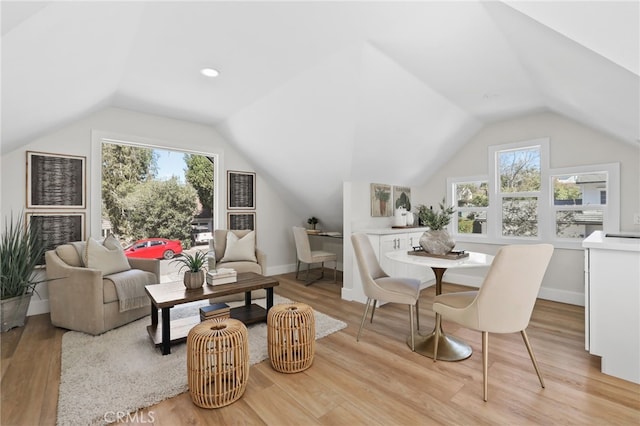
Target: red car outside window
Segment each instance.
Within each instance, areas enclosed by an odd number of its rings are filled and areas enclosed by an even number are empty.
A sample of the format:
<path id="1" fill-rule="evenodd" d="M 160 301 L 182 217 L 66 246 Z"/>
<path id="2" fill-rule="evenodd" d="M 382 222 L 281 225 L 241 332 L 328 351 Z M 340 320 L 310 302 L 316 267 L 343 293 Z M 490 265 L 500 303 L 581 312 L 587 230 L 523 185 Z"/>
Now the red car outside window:
<path id="1" fill-rule="evenodd" d="M 150 238 L 137 241 L 124 251 L 127 257 L 137 258 L 160 259 L 172 259 L 175 255 L 179 254 L 183 251 L 181 242 L 178 240 L 172 240 L 160 238 Z"/>

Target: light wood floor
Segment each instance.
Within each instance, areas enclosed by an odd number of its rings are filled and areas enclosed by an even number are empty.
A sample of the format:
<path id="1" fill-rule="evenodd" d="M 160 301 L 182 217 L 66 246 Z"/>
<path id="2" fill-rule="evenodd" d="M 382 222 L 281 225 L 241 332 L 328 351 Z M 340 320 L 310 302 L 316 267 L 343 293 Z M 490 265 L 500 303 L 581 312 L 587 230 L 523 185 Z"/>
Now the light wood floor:
<path id="1" fill-rule="evenodd" d="M 131 424 L 153 422 L 158 425 L 224 425 L 228 424 L 271 425 L 423 425 L 438 424 L 477 425 L 569 424 L 576 425 L 640 425 L 640 386 L 599 373 L 600 360 L 584 351 L 584 311 L 581 307 L 540 300 L 536 305 L 528 333 L 546 382 L 546 389 L 541 388 L 519 334 L 490 335 L 489 402 L 482 401 L 481 333 L 459 328 L 451 323 L 444 323 L 445 330 L 469 342 L 475 351 L 469 359 L 459 362 L 435 362 L 410 351 L 405 343 L 408 327 L 408 307 L 400 305 L 386 305 L 377 309 L 373 324 L 367 323 L 359 344 L 354 340 L 364 305 L 340 300 L 340 285 L 327 280 L 307 287 L 292 279 L 294 274 L 285 274 L 275 292 L 285 297 L 310 304 L 315 309 L 348 322 L 348 328 L 317 341 L 313 367 L 303 372 L 287 375 L 273 371 L 268 360 L 251 367 L 249 383 L 243 398 L 227 407 L 211 410 L 196 408 L 186 393 L 139 412 L 129 419 Z M 52 327 L 48 315 L 29 316 L 27 326 L 2 334 L 1 390 L 2 394 L 1 425 L 55 425 L 59 382 L 62 330 Z M 435 325 L 430 306 L 435 290 L 429 287 L 421 295 L 421 331 L 428 331 Z M 443 292 L 458 291 L 465 288 L 445 283 Z"/>

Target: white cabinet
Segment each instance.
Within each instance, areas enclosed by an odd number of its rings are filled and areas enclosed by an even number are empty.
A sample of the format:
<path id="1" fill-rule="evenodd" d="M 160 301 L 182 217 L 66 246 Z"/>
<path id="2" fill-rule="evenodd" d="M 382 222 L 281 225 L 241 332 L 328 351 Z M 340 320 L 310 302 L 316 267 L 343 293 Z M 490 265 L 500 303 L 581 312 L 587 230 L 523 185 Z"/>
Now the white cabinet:
<path id="1" fill-rule="evenodd" d="M 601 372 L 640 384 L 640 239 L 630 238 L 613 238 L 603 236 L 602 232 L 597 231 L 584 240 L 583 245 L 585 249 L 585 348 L 592 354 L 601 356 Z"/>
<path id="2" fill-rule="evenodd" d="M 390 234 L 389 230 L 369 231 L 367 233 L 382 268 L 389 276 L 398 276 L 415 278 L 419 279 L 423 283 L 434 278 L 432 272 L 426 268 L 415 265 L 410 265 L 392 261 L 385 256 L 385 253 L 400 250 L 408 251 L 419 244 L 419 238 L 427 228 L 409 228 L 405 229 L 394 229 Z"/>

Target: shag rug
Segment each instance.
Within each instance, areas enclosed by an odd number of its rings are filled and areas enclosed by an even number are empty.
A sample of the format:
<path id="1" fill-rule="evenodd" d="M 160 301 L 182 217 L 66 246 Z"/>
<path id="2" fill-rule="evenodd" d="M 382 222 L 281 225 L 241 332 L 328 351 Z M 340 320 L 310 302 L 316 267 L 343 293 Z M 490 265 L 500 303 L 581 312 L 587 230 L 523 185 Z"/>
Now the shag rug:
<path id="1" fill-rule="evenodd" d="M 84 425 L 105 424 L 115 419 L 115 413 L 131 413 L 182 393 L 188 390 L 186 366 L 186 343 L 173 345 L 169 355 L 164 356 L 151 342 L 145 327 L 151 323 L 148 316 L 134 322 L 98 336 L 93 336 L 79 332 L 70 331 L 63 334 L 61 357 L 61 378 L 59 390 L 57 425 Z M 268 358 L 266 322 L 249 326 L 248 333 L 251 366 Z M 346 327 L 346 323 L 314 310 L 317 340 Z M 198 315 L 200 306 L 207 305 L 207 300 L 178 306 L 170 310 L 172 319 Z M 273 304 L 290 303 L 288 299 L 275 295 Z M 265 300 L 255 302 L 264 306 Z"/>

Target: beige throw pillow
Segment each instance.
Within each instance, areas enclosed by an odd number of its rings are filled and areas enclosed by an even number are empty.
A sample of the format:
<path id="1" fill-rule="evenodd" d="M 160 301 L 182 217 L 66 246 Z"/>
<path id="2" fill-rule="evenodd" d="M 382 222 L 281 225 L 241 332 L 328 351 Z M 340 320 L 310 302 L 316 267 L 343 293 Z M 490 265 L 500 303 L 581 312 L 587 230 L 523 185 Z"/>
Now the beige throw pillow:
<path id="1" fill-rule="evenodd" d="M 55 248 L 55 251 L 59 258 L 65 263 L 70 266 L 76 267 L 80 267 L 84 266 L 82 259 L 75 247 L 70 244 L 63 244 Z"/>
<path id="2" fill-rule="evenodd" d="M 257 262 L 257 259 L 255 253 L 255 231 L 251 231 L 241 238 L 239 238 L 232 232 L 228 232 L 227 235 L 226 246 L 224 255 L 220 262 L 248 261 Z"/>
<path id="3" fill-rule="evenodd" d="M 102 271 L 103 275 L 107 275 L 128 270 L 131 268 L 122 248 L 117 239 L 110 234 L 102 244 L 91 237 L 87 240 L 86 249 L 85 263 L 88 268 L 97 269 Z"/>

